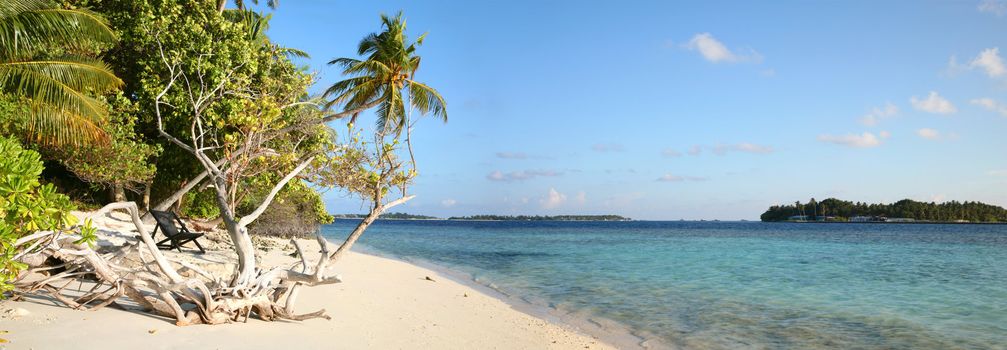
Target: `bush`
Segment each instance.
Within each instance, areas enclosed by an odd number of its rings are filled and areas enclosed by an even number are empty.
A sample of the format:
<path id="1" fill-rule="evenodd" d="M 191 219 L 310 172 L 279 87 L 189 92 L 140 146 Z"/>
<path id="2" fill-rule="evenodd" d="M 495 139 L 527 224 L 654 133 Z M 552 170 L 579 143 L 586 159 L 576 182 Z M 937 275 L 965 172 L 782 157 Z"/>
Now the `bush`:
<path id="1" fill-rule="evenodd" d="M 201 191 L 191 191 L 185 194 L 182 202 L 181 213 L 183 217 L 207 219 L 213 219 L 220 216 L 220 210 L 216 198 L 216 191 L 210 187 Z"/>
<path id="2" fill-rule="evenodd" d="M 326 212 L 319 194 L 302 182 L 297 181 L 289 184 L 277 196 L 267 209 L 249 227 L 249 234 L 258 235 L 288 237 L 303 237 L 312 235 L 318 232 L 320 224 L 329 224 L 335 219 Z"/>
<path id="3" fill-rule="evenodd" d="M 63 230 L 75 224 L 78 220 L 69 212 L 75 209 L 68 197 L 55 191 L 55 187 L 51 184 L 42 185 L 38 180 L 44 167 L 38 152 L 23 149 L 17 141 L 0 137 L 0 215 L 4 216 L 0 224 L 0 294 L 13 288 L 10 282 L 17 277 L 18 273 L 26 267 L 23 263 L 14 260 L 20 249 L 13 244 L 20 238 L 37 231 L 50 231 Z M 93 240 L 93 236 L 89 236 L 87 240 Z"/>

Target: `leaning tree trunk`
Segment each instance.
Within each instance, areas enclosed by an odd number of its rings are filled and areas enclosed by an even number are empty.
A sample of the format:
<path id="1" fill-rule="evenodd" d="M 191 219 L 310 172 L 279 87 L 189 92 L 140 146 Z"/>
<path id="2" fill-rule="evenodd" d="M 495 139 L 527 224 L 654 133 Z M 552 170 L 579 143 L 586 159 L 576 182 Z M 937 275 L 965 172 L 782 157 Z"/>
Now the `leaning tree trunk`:
<path id="1" fill-rule="evenodd" d="M 228 202 L 227 195 L 227 186 L 226 181 L 222 178 L 217 178 L 215 181 L 216 200 L 220 209 L 220 216 L 228 233 L 230 238 L 234 245 L 234 249 L 238 257 L 238 261 L 237 272 L 231 282 L 231 287 L 238 287 L 244 285 L 254 276 L 256 263 L 254 253 L 255 248 L 246 228 L 240 224 Z"/>

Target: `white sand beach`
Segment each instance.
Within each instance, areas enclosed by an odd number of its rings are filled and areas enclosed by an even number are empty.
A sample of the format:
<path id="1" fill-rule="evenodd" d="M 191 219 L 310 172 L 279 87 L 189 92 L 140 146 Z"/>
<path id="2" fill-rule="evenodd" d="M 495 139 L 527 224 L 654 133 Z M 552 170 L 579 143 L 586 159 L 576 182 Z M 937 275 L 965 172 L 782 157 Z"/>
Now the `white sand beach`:
<path id="1" fill-rule="evenodd" d="M 0 345 L 3 349 L 137 349 L 281 349 L 290 347 L 292 338 L 299 349 L 603 349 L 612 347 L 569 326 L 552 323 L 516 310 L 505 302 L 450 279 L 434 271 L 396 260 L 352 252 L 334 266 L 345 282 L 303 289 L 297 312 L 309 312 L 324 308 L 332 320 L 316 319 L 299 322 L 267 322 L 252 318 L 248 322 L 212 326 L 200 325 L 179 327 L 171 320 L 111 307 L 95 311 L 78 311 L 57 305 L 50 299 L 36 298 L 0 302 L 0 337 L 9 341 Z M 269 264 L 290 264 L 295 259 L 287 255 L 294 249 L 282 239 L 259 240 L 263 261 Z M 176 256 L 188 255 L 205 267 L 227 268 L 227 251 L 212 248 L 205 256 L 190 252 L 172 253 Z M 124 221 L 102 218 L 96 222 L 103 228 L 101 244 L 114 244 L 129 226 Z M 316 242 L 304 240 L 307 251 L 318 251 Z M 221 245 L 208 236 L 206 240 L 211 247 Z"/>

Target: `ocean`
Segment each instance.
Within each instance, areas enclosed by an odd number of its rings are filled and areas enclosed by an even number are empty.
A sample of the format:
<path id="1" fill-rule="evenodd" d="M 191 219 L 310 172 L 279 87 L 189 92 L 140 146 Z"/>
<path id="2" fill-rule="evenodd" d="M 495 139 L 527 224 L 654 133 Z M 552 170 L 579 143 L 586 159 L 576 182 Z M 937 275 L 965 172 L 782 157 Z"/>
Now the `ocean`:
<path id="1" fill-rule="evenodd" d="M 723 349 L 751 348 L 840 349 L 1007 349 L 1007 225 L 879 224 L 808 224 L 745 222 L 613 222 L 415 221 L 382 220 L 374 224 L 353 249 L 437 267 L 456 278 L 491 289 L 515 306 L 580 326 L 617 344 L 670 348 Z M 341 242 L 357 221 L 339 220 L 322 231 L 333 242 Z"/>

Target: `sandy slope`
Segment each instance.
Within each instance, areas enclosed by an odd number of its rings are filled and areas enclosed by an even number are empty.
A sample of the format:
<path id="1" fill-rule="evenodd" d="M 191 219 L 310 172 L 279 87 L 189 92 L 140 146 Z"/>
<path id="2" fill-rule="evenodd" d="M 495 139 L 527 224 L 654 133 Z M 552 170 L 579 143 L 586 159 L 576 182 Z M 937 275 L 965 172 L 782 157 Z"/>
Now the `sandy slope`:
<path id="1" fill-rule="evenodd" d="M 171 321 L 111 307 L 94 312 L 72 310 L 54 305 L 49 299 L 38 299 L 0 304 L 0 330 L 9 332 L 0 336 L 10 342 L 0 346 L 9 349 L 146 349 L 494 349 L 594 349 L 611 347 L 598 340 L 562 326 L 544 321 L 516 310 L 504 302 L 444 277 L 433 271 L 395 260 L 352 252 L 335 266 L 345 283 L 303 289 L 297 312 L 309 312 L 324 307 L 333 320 L 318 319 L 301 322 L 265 322 L 253 319 L 246 324 L 176 327 Z M 263 253 L 265 262 L 280 263 L 294 260 L 286 255 L 288 249 L 275 249 Z M 14 308 L 23 308 L 31 314 L 18 317 L 5 311 Z M 436 282 L 425 280 L 431 276 Z"/>

